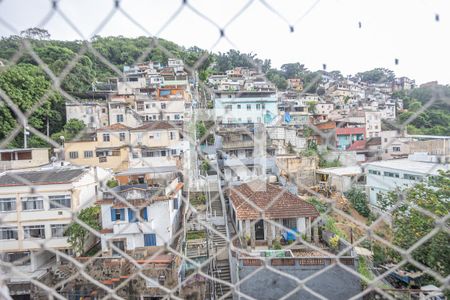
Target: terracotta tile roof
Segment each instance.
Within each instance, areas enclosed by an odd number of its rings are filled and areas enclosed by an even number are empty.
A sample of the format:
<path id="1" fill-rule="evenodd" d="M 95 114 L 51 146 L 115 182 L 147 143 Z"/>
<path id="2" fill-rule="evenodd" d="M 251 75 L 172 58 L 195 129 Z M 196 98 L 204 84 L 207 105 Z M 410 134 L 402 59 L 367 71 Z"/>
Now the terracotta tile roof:
<path id="1" fill-rule="evenodd" d="M 368 146 L 381 145 L 381 137 L 373 137 L 369 139 L 368 138 L 366 145 Z"/>
<path id="2" fill-rule="evenodd" d="M 336 127 L 336 123 L 332 121 L 328 121 L 330 122 L 319 123 L 314 125 L 317 129 L 324 130 L 328 130 L 337 128 Z"/>
<path id="3" fill-rule="evenodd" d="M 117 123 L 112 125 L 100 128 L 96 131 L 120 131 L 127 130 L 131 129 L 131 128 L 125 125 L 120 123 Z"/>
<path id="4" fill-rule="evenodd" d="M 365 135 L 365 128 L 363 127 L 357 127 L 353 128 L 336 128 L 336 135 L 344 135 L 357 134 L 361 134 L 361 133 Z"/>
<path id="5" fill-rule="evenodd" d="M 142 126 L 135 128 L 131 129 L 131 131 L 147 131 L 158 130 L 175 129 L 179 129 L 178 124 L 176 123 L 164 121 L 154 121 L 150 122 L 147 122 L 142 125 Z"/>
<path id="6" fill-rule="evenodd" d="M 360 150 L 364 150 L 366 146 L 366 141 L 364 140 L 358 140 L 356 141 L 346 150 L 351 151 Z"/>
<path id="7" fill-rule="evenodd" d="M 230 189 L 230 199 L 236 211 L 237 218 L 242 220 L 249 219 L 256 219 L 260 218 L 260 213 L 258 208 L 265 213 L 265 217 L 270 219 L 285 218 L 312 217 L 317 217 L 319 214 L 315 207 L 297 196 L 286 191 L 281 187 L 257 180 L 251 182 L 245 183 L 237 187 Z"/>

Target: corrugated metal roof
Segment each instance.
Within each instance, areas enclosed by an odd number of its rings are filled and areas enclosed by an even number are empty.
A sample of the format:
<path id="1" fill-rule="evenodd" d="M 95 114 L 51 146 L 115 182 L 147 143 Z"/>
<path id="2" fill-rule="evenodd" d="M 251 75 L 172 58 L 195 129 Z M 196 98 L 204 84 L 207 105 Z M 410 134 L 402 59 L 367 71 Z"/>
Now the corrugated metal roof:
<path id="1" fill-rule="evenodd" d="M 14 172 L 9 172 L 4 174 L 0 176 L 0 186 L 17 186 L 34 185 L 57 184 L 62 184 L 67 183 L 72 181 L 87 171 L 87 169 L 81 168 L 76 169 L 72 168 L 69 169 L 65 168 L 57 168 L 53 169 L 40 171 Z"/>

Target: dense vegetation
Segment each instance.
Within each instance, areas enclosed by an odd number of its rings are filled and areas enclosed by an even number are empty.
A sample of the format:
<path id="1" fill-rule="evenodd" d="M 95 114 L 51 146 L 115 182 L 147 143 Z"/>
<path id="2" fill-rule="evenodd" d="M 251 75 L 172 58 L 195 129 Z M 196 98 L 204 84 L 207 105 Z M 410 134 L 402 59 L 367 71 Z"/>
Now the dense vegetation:
<path id="1" fill-rule="evenodd" d="M 83 223 L 88 226 L 93 230 L 97 231 L 101 229 L 100 218 L 99 216 L 100 212 L 100 206 L 92 206 L 84 209 L 80 211 L 77 217 L 79 222 L 72 222 L 68 227 L 65 233 L 68 237 L 68 241 L 74 251 L 76 255 L 80 255 L 84 252 L 87 241 L 91 233 L 81 224 Z"/>
<path id="2" fill-rule="evenodd" d="M 431 236 L 427 236 L 442 223 L 443 228 L 450 225 L 448 220 L 444 219 L 450 212 L 450 208 L 448 200 L 450 197 L 450 171 L 446 172 L 442 172 L 437 176 L 431 178 L 429 182 L 418 184 L 412 187 L 399 192 L 393 192 L 383 198 L 381 204 L 384 209 L 397 205 L 392 212 L 392 243 L 403 249 L 408 249 L 417 243 L 420 244 L 411 254 L 415 260 L 445 277 L 450 273 L 450 262 L 447 257 L 450 257 L 450 238 L 448 234 L 445 230 L 438 230 Z M 400 255 L 391 253 L 391 257 L 385 257 L 385 260 L 401 261 Z"/>
<path id="3" fill-rule="evenodd" d="M 401 125 L 410 120 L 407 126 L 408 134 L 414 134 L 437 135 L 450 135 L 450 105 L 448 100 L 450 96 L 450 86 L 438 86 L 433 87 L 417 88 L 407 92 L 400 92 L 393 95 L 403 100 L 405 110 L 398 115 L 398 121 Z"/>
<path id="4" fill-rule="evenodd" d="M 369 217 L 370 213 L 369 203 L 368 203 L 366 194 L 361 188 L 357 188 L 353 187 L 349 191 L 345 193 L 345 195 L 348 199 L 352 205 L 355 210 L 361 215 L 365 217 Z"/>

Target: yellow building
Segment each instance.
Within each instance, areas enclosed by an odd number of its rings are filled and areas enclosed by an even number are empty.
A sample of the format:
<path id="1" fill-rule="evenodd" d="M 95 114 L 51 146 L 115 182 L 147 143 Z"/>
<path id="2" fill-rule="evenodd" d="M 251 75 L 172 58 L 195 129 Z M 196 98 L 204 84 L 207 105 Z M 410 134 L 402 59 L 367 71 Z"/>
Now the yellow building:
<path id="1" fill-rule="evenodd" d="M 150 166 L 176 165 L 180 155 L 185 147 L 180 133 L 181 129 L 174 124 L 164 121 L 150 122 L 136 128 L 131 128 L 121 124 L 115 124 L 97 130 L 95 136 L 92 140 L 66 142 L 64 148 L 65 160 L 77 165 L 98 166 L 116 171 L 121 171 L 126 170 L 131 167 L 136 167 L 141 165 Z"/>
<path id="2" fill-rule="evenodd" d="M 130 150 L 129 149 L 129 130 L 130 128 L 122 124 L 114 124 L 110 126 L 98 129 L 94 140 L 65 142 L 64 149 L 65 160 L 77 165 L 99 166 L 103 168 L 112 169 L 116 171 L 124 170 L 128 169 L 129 157 Z"/>

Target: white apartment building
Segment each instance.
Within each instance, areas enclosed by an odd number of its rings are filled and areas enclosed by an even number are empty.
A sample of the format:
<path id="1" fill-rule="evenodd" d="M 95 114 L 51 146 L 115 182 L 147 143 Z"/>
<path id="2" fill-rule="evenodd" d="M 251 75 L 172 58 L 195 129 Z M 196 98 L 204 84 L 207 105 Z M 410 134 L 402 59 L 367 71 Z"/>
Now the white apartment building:
<path id="1" fill-rule="evenodd" d="M 334 104 L 330 102 L 325 102 L 323 103 L 317 103 L 315 106 L 315 114 L 324 115 L 329 115 L 334 109 Z"/>
<path id="2" fill-rule="evenodd" d="M 184 71 L 184 64 L 183 60 L 180 59 L 170 58 L 168 60 L 168 67 L 169 67 L 173 68 L 175 72 L 180 72 Z"/>
<path id="3" fill-rule="evenodd" d="M 142 125 L 142 117 L 132 108 L 132 104 L 128 102 L 124 101 L 110 101 L 108 103 L 109 121 L 109 125 L 111 125 L 119 123 L 125 125 L 129 127 L 136 127 Z"/>
<path id="4" fill-rule="evenodd" d="M 415 153 L 404 159 L 398 159 L 379 161 L 367 163 L 363 165 L 367 178 L 366 188 L 369 196 L 369 203 L 375 206 L 378 206 L 378 202 L 387 192 L 396 190 L 397 189 L 403 189 L 424 181 L 429 177 L 437 175 L 440 170 L 449 170 L 449 165 L 438 163 L 438 159 L 437 156 L 431 156 L 426 153 Z"/>
<path id="5" fill-rule="evenodd" d="M 181 121 L 185 119 L 187 111 L 186 106 L 186 100 L 182 99 L 162 100 L 157 100 L 145 99 L 141 98 L 141 99 L 136 100 L 136 112 L 141 115 L 143 120 L 148 121 L 166 120 L 173 121 Z"/>
<path id="6" fill-rule="evenodd" d="M 108 192 L 104 192 L 103 199 L 97 202 L 101 207 L 102 222 L 101 239 L 102 252 L 115 254 L 110 243 L 122 250 L 132 250 L 139 247 L 156 246 L 162 246 L 166 243 L 171 243 L 179 227 L 179 208 L 182 203 L 181 196 L 181 191 L 183 184 L 176 178 L 166 186 L 154 187 L 150 187 L 146 184 L 130 185 L 126 185 L 118 186 L 113 189 L 114 193 Z M 120 201 L 115 195 L 120 196 Z"/>
<path id="7" fill-rule="evenodd" d="M 142 75 L 134 76 L 128 76 L 124 78 L 120 78 L 117 83 L 117 93 L 120 95 L 128 95 L 139 94 L 141 89 L 142 89 L 146 88 L 147 84 L 146 78 Z"/>
<path id="8" fill-rule="evenodd" d="M 66 108 L 66 116 L 67 120 L 74 119 L 83 121 L 88 128 L 94 128 L 94 129 L 110 125 L 109 124 L 108 111 L 108 106 L 106 102 L 80 102 L 78 103 L 66 102 L 65 106 Z"/>
<path id="9" fill-rule="evenodd" d="M 47 263 L 56 255 L 52 251 L 42 250 L 42 246 L 65 252 L 71 251 L 65 232 L 66 228 L 72 221 L 72 213 L 79 211 L 83 207 L 88 206 L 96 201 L 99 179 L 105 179 L 110 175 L 103 170 L 98 168 L 50 167 L 52 168 L 29 171 L 6 172 L 0 175 L 0 238 L 1 242 L 0 255 L 4 261 L 11 262 L 18 260 L 23 260 L 26 270 L 32 272 Z"/>
<path id="10" fill-rule="evenodd" d="M 381 113 L 378 111 L 365 111 L 365 120 L 366 134 L 367 138 L 378 137 L 380 136 L 381 128 Z"/>

